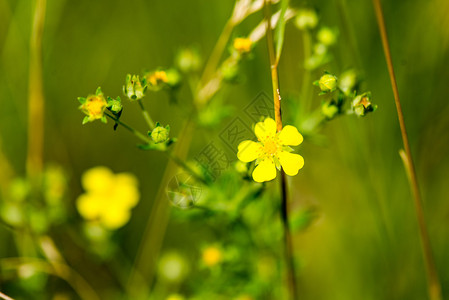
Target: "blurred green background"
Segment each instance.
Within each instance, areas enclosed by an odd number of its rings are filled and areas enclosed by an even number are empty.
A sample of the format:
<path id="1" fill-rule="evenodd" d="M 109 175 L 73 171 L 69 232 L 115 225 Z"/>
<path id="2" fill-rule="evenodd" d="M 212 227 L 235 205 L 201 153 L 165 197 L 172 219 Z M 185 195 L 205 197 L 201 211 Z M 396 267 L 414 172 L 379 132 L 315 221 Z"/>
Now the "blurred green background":
<path id="1" fill-rule="evenodd" d="M 304 169 L 291 180 L 294 207 L 316 207 L 319 217 L 312 226 L 294 237 L 294 245 L 301 267 L 298 271 L 301 299 L 427 299 L 426 280 L 412 198 L 398 151 L 402 144 L 389 78 L 371 1 L 340 0 L 332 1 L 319 0 L 307 3 L 318 9 L 321 24 L 338 28 L 340 34 L 331 63 L 315 71 L 311 81 L 319 78 L 324 70 L 338 74 L 350 67 L 360 68 L 364 75 L 364 87 L 371 91 L 378 110 L 364 119 L 340 118 L 328 124 L 323 132 L 328 138 L 324 146 L 305 141 L 298 150 L 306 162 Z M 123 130 L 114 131 L 99 122 L 81 125 L 83 115 L 78 109 L 77 97 L 92 94 L 99 85 L 108 96 L 121 96 L 125 75 L 161 66 L 172 67 L 174 56 L 181 47 L 194 45 L 207 58 L 232 10 L 234 1 L 178 0 L 154 1 L 136 0 L 122 1 L 48 0 L 43 43 L 43 73 L 45 97 L 45 161 L 61 164 L 70 174 L 70 206 L 74 209 L 75 198 L 82 193 L 80 177 L 86 169 L 99 165 L 106 165 L 116 172 L 132 172 L 139 178 L 142 198 L 129 224 L 118 232 L 116 238 L 128 259 L 134 258 L 155 198 L 167 160 L 163 154 L 136 150 L 136 139 Z M 449 296 L 449 197 L 446 189 L 449 172 L 449 68 L 449 1 L 404 0 L 400 1 L 384 1 L 385 18 L 407 127 L 423 196 L 426 219 L 444 295 Z M 25 173 L 29 44 L 33 0 L 0 0 L 0 137 L 4 153 L 19 176 Z M 245 80 L 240 84 L 229 86 L 217 96 L 240 112 L 261 90 L 271 96 L 271 83 L 265 39 L 255 46 L 253 59 L 245 62 L 241 71 Z M 302 84 L 302 65 L 303 53 L 301 32 L 288 22 L 280 70 L 281 87 L 284 95 L 299 94 Z M 145 101 L 155 120 L 170 124 L 174 137 L 180 130 L 191 100 L 185 83 L 178 94 L 179 106 L 172 106 L 166 93 L 149 94 Z M 204 229 L 170 223 L 164 243 L 164 249 L 181 249 L 194 259 L 200 241 L 208 236 Z M 220 132 L 197 130 L 190 152 L 192 157 Z M 10 232 L 0 226 L 0 257 L 14 256 L 14 249 Z M 264 17 L 259 11 L 237 27 L 233 36 L 246 36 Z M 102 265 L 94 266 L 90 275 L 81 260 L 73 263 L 97 289 L 103 289 L 105 284 L 94 271 Z M 122 118 L 140 128 L 146 127 L 137 106 L 129 105 Z M 318 90 L 314 89 L 315 106 L 319 106 Z M 295 0 L 291 5 L 299 7 L 306 2 Z"/>

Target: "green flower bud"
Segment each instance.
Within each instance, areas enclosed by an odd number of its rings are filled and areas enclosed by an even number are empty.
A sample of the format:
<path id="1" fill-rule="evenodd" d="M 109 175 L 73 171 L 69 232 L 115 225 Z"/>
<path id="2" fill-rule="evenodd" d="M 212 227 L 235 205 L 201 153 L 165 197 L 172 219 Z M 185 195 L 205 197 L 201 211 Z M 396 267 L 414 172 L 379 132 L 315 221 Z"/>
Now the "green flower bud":
<path id="1" fill-rule="evenodd" d="M 376 110 L 377 106 L 372 104 L 371 101 L 371 96 L 369 92 L 361 95 L 356 96 L 353 100 L 352 102 L 352 106 L 355 114 L 360 117 L 366 115 L 366 113 L 372 112 Z"/>
<path id="2" fill-rule="evenodd" d="M 3 220 L 5 222 L 9 225 L 17 227 L 24 225 L 26 218 L 22 209 L 21 205 L 16 203 L 5 203 L 0 206 L 0 216 Z"/>
<path id="3" fill-rule="evenodd" d="M 186 73 L 198 71 L 201 65 L 201 58 L 197 50 L 192 48 L 187 48 L 180 51 L 179 52 L 176 58 L 176 65 L 181 71 Z"/>
<path id="4" fill-rule="evenodd" d="M 315 11 L 315 10 L 309 8 L 305 8 L 298 11 L 297 16 L 295 19 L 295 23 L 296 27 L 303 30 L 306 29 L 311 29 L 315 28 L 318 22 L 318 17 Z"/>
<path id="5" fill-rule="evenodd" d="M 151 135 L 151 137 L 156 144 L 161 143 L 167 142 L 169 138 L 169 134 L 170 128 L 168 124 L 166 127 L 159 126 L 159 122 L 156 127 L 152 130 Z"/>
<path id="6" fill-rule="evenodd" d="M 328 119 L 332 119 L 339 113 L 339 109 L 334 103 L 326 102 L 322 104 L 322 114 Z"/>
<path id="7" fill-rule="evenodd" d="M 326 54 L 328 49 L 329 48 L 325 45 L 321 43 L 316 43 L 313 48 L 314 52 L 314 55 L 321 56 Z"/>
<path id="8" fill-rule="evenodd" d="M 334 45 L 337 39 L 337 35 L 336 31 L 327 27 L 323 27 L 318 31 L 317 36 L 318 41 L 327 46 Z"/>
<path id="9" fill-rule="evenodd" d="M 187 275 L 189 271 L 189 267 L 188 263 L 184 257 L 177 252 L 168 252 L 163 255 L 160 259 L 158 266 L 158 272 L 161 277 L 168 281 L 173 282 L 178 282 L 182 280 Z"/>
<path id="10" fill-rule="evenodd" d="M 178 87 L 180 85 L 181 79 L 181 74 L 175 69 L 168 69 L 167 71 L 166 69 L 167 82 L 166 82 L 169 87 L 174 88 Z"/>
<path id="11" fill-rule="evenodd" d="M 334 91 L 337 87 L 337 77 L 331 74 L 325 74 L 319 79 L 318 84 L 322 92 L 330 92 Z"/>
<path id="12" fill-rule="evenodd" d="M 340 76 L 339 77 L 339 88 L 347 95 L 353 92 L 355 87 L 357 84 L 357 73 L 353 70 L 351 69 L 346 71 Z"/>
<path id="13" fill-rule="evenodd" d="M 132 75 L 132 77 L 129 73 L 126 77 L 126 84 L 123 88 L 124 94 L 131 100 L 139 100 L 143 98 L 146 90 L 147 88 L 145 79 L 141 81 L 138 75 Z"/>
<path id="14" fill-rule="evenodd" d="M 223 63 L 221 67 L 221 72 L 223 76 L 224 79 L 228 81 L 232 81 L 236 79 L 238 74 L 239 68 L 239 67 L 236 61 L 229 60 L 224 62 Z"/>
<path id="15" fill-rule="evenodd" d="M 108 107 L 113 113 L 118 114 L 123 108 L 120 97 L 117 97 L 117 99 L 113 99 L 110 97 L 109 96 L 107 100 L 108 104 Z"/>

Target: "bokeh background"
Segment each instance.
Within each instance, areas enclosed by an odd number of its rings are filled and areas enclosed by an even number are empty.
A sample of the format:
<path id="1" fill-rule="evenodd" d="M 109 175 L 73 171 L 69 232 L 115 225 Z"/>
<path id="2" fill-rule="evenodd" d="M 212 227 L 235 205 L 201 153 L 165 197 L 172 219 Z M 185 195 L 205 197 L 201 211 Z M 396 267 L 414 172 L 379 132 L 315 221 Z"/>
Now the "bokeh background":
<path id="1" fill-rule="evenodd" d="M 315 207 L 318 216 L 310 228 L 294 235 L 295 252 L 300 262 L 298 283 L 302 299 L 427 299 L 426 280 L 412 198 L 398 151 L 402 144 L 392 92 L 371 1 L 340 0 L 308 2 L 317 10 L 321 23 L 339 30 L 338 44 L 332 49 L 333 61 L 312 73 L 311 81 L 319 78 L 325 69 L 337 74 L 353 66 L 363 74 L 365 88 L 373 92 L 373 101 L 380 109 L 363 119 L 341 117 L 326 125 L 321 133 L 326 136 L 325 142 L 318 144 L 306 140 L 299 149 L 306 162 L 304 169 L 292 181 L 292 199 L 297 207 Z M 115 238 L 128 260 L 134 260 L 168 160 L 163 154 L 137 150 L 135 138 L 123 130 L 114 131 L 100 122 L 81 125 L 83 115 L 78 109 L 77 97 L 90 95 L 100 85 L 107 95 L 121 96 L 125 75 L 162 66 L 172 66 L 175 55 L 181 47 L 195 45 L 206 59 L 232 11 L 234 1 L 178 0 L 156 1 L 134 0 L 90 1 L 48 0 L 43 43 L 43 74 L 45 98 L 45 162 L 61 164 L 67 171 L 70 179 L 69 205 L 75 214 L 75 199 L 82 193 L 81 174 L 93 166 L 104 165 L 117 172 L 133 172 L 140 180 L 141 200 L 129 224 L 117 232 Z M 407 127 L 421 187 L 429 233 L 444 295 L 449 298 L 449 198 L 446 188 L 449 172 L 449 105 L 447 99 L 449 92 L 449 3 L 445 0 L 412 0 L 408 1 L 384 1 L 385 18 Z M 0 0 L 0 134 L 3 153 L 18 176 L 25 174 L 29 46 L 33 0 Z M 261 90 L 271 96 L 271 85 L 266 44 L 264 39 L 254 47 L 252 59 L 244 62 L 241 83 L 229 86 L 216 97 L 233 106 L 237 115 Z M 282 91 L 286 95 L 299 94 L 302 86 L 303 54 L 301 32 L 288 22 L 283 53 L 279 67 Z M 184 84 L 178 92 L 178 107 L 171 104 L 166 93 L 150 94 L 145 100 L 154 119 L 170 124 L 174 137 L 180 131 L 190 102 L 188 86 Z M 162 248 L 182 250 L 193 263 L 197 257 L 198 245 L 205 240 L 220 240 L 219 236 L 212 237 L 205 227 L 170 222 Z M 97 290 L 107 290 L 110 282 L 101 265 L 84 265 L 80 256 L 70 261 Z M 215 131 L 197 130 L 190 152 L 191 158 L 221 131 L 219 125 Z M 15 249 L 10 231 L 0 227 L 0 258 L 15 256 Z M 245 36 L 264 18 L 261 11 L 247 19 L 235 29 L 234 36 Z M 124 118 L 137 127 L 146 127 L 137 106 L 129 105 Z M 5 284 L 10 294 L 21 295 L 14 287 L 0 281 L 0 290 Z M 316 87 L 313 92 L 316 107 L 320 104 Z M 297 8 L 307 3 L 296 0 L 291 4 Z M 70 245 L 60 232 L 60 243 Z"/>

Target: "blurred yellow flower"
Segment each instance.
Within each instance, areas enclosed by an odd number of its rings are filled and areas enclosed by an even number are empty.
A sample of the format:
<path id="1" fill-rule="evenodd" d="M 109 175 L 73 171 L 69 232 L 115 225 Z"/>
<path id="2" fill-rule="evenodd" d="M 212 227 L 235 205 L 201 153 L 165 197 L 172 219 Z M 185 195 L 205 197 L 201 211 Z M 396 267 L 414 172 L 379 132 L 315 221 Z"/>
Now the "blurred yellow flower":
<path id="1" fill-rule="evenodd" d="M 85 101 L 80 107 L 81 110 L 88 116 L 88 120 L 89 122 L 93 121 L 97 119 L 101 119 L 107 106 L 107 102 L 102 93 L 101 94 L 88 96 Z"/>
<path id="2" fill-rule="evenodd" d="M 259 142 L 255 142 L 250 140 L 245 140 L 239 144 L 237 156 L 240 161 L 245 162 L 250 162 L 256 160 L 256 167 L 252 174 L 253 179 L 258 182 L 270 181 L 276 177 L 276 168 L 282 168 L 287 175 L 292 176 L 296 175 L 305 163 L 303 157 L 297 154 L 289 153 L 293 150 L 289 146 L 296 146 L 303 142 L 303 137 L 294 126 L 287 125 L 280 132 L 276 132 L 276 123 L 272 118 L 267 118 L 262 122 L 258 122 L 255 127 L 255 133 Z"/>
<path id="3" fill-rule="evenodd" d="M 251 39 L 247 38 L 235 38 L 233 43 L 234 49 L 241 53 L 245 53 L 250 52 L 252 44 L 252 43 Z"/>
<path id="4" fill-rule="evenodd" d="M 220 263 L 223 259 L 222 252 L 218 247 L 214 246 L 210 246 L 206 248 L 205 248 L 202 253 L 202 259 L 205 264 L 209 267 L 212 267 Z"/>
<path id="5" fill-rule="evenodd" d="M 150 84 L 154 86 L 157 86 L 160 82 L 167 83 L 168 82 L 168 78 L 166 72 L 164 71 L 156 71 L 148 75 L 147 79 Z"/>
<path id="6" fill-rule="evenodd" d="M 112 171 L 105 167 L 95 167 L 85 172 L 82 177 L 82 184 L 86 192 L 78 197 L 77 202 L 77 208 L 82 217 L 89 221 L 97 222 L 106 228 L 112 230 L 122 227 L 129 221 L 131 214 L 130 210 L 138 203 L 139 199 L 138 182 L 134 175 L 125 173 L 114 174 Z"/>

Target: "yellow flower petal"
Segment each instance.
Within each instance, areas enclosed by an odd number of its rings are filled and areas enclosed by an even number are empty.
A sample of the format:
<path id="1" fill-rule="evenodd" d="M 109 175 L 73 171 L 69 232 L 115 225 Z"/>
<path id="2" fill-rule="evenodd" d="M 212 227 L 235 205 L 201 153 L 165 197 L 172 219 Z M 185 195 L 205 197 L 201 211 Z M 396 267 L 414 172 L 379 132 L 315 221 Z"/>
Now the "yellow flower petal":
<path id="1" fill-rule="evenodd" d="M 245 162 L 249 162 L 253 161 L 258 158 L 259 152 L 260 151 L 262 146 L 258 143 L 248 140 L 244 140 L 246 141 L 241 142 L 238 147 L 238 151 L 237 156 L 240 161 Z"/>
<path id="2" fill-rule="evenodd" d="M 273 180 L 276 176 L 276 168 L 274 162 L 270 159 L 265 159 L 257 165 L 252 174 L 253 179 L 257 182 L 261 182 Z"/>
<path id="3" fill-rule="evenodd" d="M 257 137 L 260 141 L 264 141 L 267 136 L 273 137 L 276 133 L 276 121 L 271 118 L 267 118 L 262 122 L 258 122 L 255 126 L 255 133 Z"/>
<path id="4" fill-rule="evenodd" d="M 82 176 L 82 184 L 85 190 L 89 192 L 98 192 L 102 193 L 110 189 L 114 185 L 113 178 L 114 180 L 114 175 L 111 170 L 105 167 L 95 167 L 85 172 Z"/>
<path id="5" fill-rule="evenodd" d="M 279 135 L 279 137 L 281 144 L 286 145 L 292 146 L 296 146 L 302 143 L 303 139 L 303 137 L 298 131 L 296 127 L 290 125 L 286 125 L 282 130 Z"/>
<path id="6" fill-rule="evenodd" d="M 103 225 L 108 229 L 112 230 L 117 229 L 125 225 L 129 220 L 131 216 L 131 214 L 129 210 L 116 208 L 105 208 L 105 210 L 103 213 L 102 218 L 101 220 Z"/>
<path id="7" fill-rule="evenodd" d="M 104 207 L 102 202 L 98 200 L 95 196 L 93 196 L 86 194 L 82 194 L 84 195 L 79 196 L 76 203 L 78 211 L 82 217 L 88 220 L 92 220 L 98 218 L 100 215 Z"/>
<path id="8" fill-rule="evenodd" d="M 304 160 L 302 156 L 284 151 L 281 151 L 278 156 L 279 162 L 280 162 L 283 169 L 287 175 L 292 176 L 296 175 L 300 169 L 304 166 Z"/>

